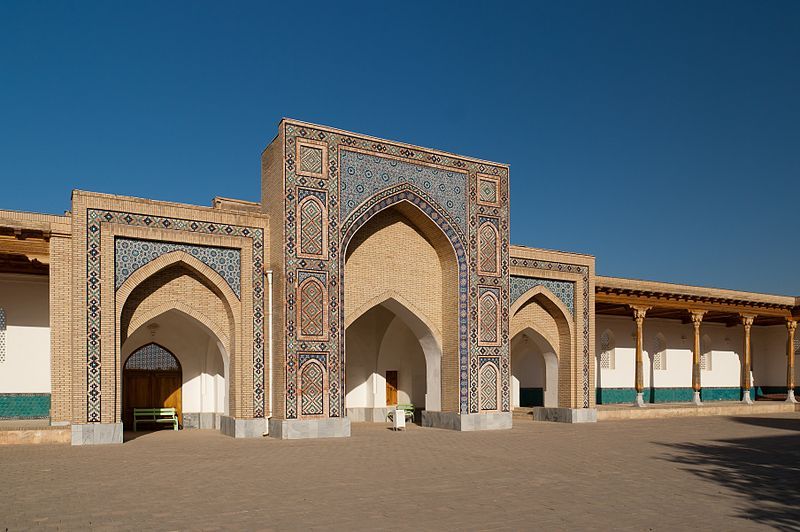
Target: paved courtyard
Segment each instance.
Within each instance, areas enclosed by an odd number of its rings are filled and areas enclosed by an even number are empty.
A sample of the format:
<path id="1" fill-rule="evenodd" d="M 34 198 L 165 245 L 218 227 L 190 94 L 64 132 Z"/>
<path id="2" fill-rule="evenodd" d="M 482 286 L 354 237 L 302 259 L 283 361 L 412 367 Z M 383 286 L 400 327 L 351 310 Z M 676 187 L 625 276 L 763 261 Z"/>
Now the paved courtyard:
<path id="1" fill-rule="evenodd" d="M 800 413 L 767 416 L 611 421 L 590 425 L 569 425 L 516 420 L 513 431 L 462 433 L 416 427 L 397 434 L 380 425 L 354 425 L 351 439 L 290 441 L 232 439 L 207 431 L 160 432 L 145 434 L 122 445 L 74 448 L 65 446 L 12 446 L 0 448 L 0 529 L 58 528 L 63 529 L 376 529 L 608 529 L 659 530 L 703 528 L 722 530 L 779 528 L 800 530 Z"/>

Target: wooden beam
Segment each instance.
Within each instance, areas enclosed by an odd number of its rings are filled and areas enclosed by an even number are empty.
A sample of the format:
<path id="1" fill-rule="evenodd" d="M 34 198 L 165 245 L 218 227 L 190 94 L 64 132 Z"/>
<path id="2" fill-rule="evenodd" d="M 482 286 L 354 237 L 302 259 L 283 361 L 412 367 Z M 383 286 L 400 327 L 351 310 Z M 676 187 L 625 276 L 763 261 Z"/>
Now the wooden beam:
<path id="1" fill-rule="evenodd" d="M 724 303 L 685 298 L 665 298 L 642 295 L 614 294 L 602 292 L 598 292 L 595 297 L 596 302 L 624 305 L 643 305 L 653 307 L 669 308 L 674 309 L 716 311 L 734 314 L 743 313 L 752 313 L 763 316 L 790 317 L 792 313 L 792 309 L 788 307 L 779 307 L 763 304 L 746 304 Z"/>

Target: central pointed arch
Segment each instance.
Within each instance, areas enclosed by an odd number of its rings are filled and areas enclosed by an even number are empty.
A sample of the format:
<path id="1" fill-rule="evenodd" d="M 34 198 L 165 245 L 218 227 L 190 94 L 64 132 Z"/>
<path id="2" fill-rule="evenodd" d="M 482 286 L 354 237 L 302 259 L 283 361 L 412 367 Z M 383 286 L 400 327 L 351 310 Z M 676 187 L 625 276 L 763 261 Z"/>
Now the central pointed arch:
<path id="1" fill-rule="evenodd" d="M 115 341 L 116 357 L 119 369 L 116 373 L 118 415 L 122 402 L 122 377 L 123 353 L 130 347 L 131 335 L 157 320 L 162 321 L 168 316 L 181 316 L 200 331 L 207 331 L 210 345 L 217 343 L 222 365 L 221 373 L 224 379 L 224 415 L 237 415 L 242 406 L 241 385 L 231 377 L 236 373 L 231 369 L 242 363 L 242 333 L 240 319 L 242 303 L 228 283 L 219 273 L 185 251 L 179 250 L 161 255 L 136 270 L 124 281 L 115 294 L 117 328 Z M 170 291 L 177 290 L 182 293 L 189 289 L 202 291 L 206 294 L 196 300 L 177 297 Z M 160 330 L 157 334 L 169 334 L 168 330 Z M 179 358 L 187 354 L 173 351 Z M 212 356 L 205 352 L 202 356 Z"/>
<path id="2" fill-rule="evenodd" d="M 437 228 L 449 244 L 457 265 L 458 293 L 457 301 L 458 311 L 458 330 L 453 342 L 457 353 L 457 360 L 443 363 L 441 407 L 443 411 L 468 412 L 468 379 L 465 374 L 468 363 L 468 272 L 467 255 L 460 230 L 445 212 L 423 192 L 408 184 L 405 184 L 382 191 L 363 203 L 342 225 L 342 244 L 340 252 L 340 270 L 344 272 L 349 247 L 355 235 L 371 220 L 384 211 L 393 208 L 412 217 L 420 214 Z M 343 383 L 345 376 L 345 342 L 341 341 L 339 358 L 342 362 L 339 369 Z M 340 284 L 340 295 L 341 307 L 344 308 L 345 296 L 345 282 Z M 345 332 L 345 315 L 340 313 L 340 329 Z M 451 383 L 457 383 L 455 390 L 450 390 Z M 342 404 L 345 396 L 341 396 Z"/>

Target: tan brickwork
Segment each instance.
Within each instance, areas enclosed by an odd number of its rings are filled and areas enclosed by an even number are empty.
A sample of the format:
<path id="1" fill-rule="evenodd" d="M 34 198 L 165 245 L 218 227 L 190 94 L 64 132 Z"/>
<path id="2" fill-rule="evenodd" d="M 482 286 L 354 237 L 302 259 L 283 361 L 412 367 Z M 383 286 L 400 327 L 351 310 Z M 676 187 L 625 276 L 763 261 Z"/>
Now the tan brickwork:
<path id="1" fill-rule="evenodd" d="M 595 260 L 593 256 L 518 246 L 511 246 L 512 267 L 510 275 L 568 281 L 575 282 L 574 314 L 570 316 L 558 299 L 551 295 L 545 297 L 543 292 L 533 297 L 524 297 L 511 306 L 512 322 L 512 330 L 524 328 L 526 323 L 535 330 L 539 327 L 547 327 L 547 320 L 541 323 L 533 316 L 521 317 L 515 320 L 514 314 L 529 301 L 537 304 L 558 322 L 558 316 L 564 316 L 570 320 L 569 327 L 571 337 L 568 343 L 563 339 L 563 333 L 559 333 L 559 406 L 577 408 L 583 406 L 585 397 L 583 388 L 584 367 L 588 373 L 588 407 L 595 407 L 595 384 L 593 359 L 595 355 L 594 306 Z M 586 269 L 586 275 L 576 272 L 569 272 L 567 267 L 557 268 L 541 268 L 513 266 L 513 258 L 528 260 L 544 261 L 566 266 L 570 265 Z M 588 309 L 584 302 L 584 292 L 587 292 Z M 585 354 L 588 348 L 589 360 L 587 365 Z M 564 327 L 565 323 L 559 327 L 561 331 L 567 331 Z"/>
<path id="2" fill-rule="evenodd" d="M 406 305 L 413 306 L 408 309 L 432 327 L 432 333 L 442 342 L 442 411 L 458 411 L 458 323 L 457 306 L 458 267 L 452 246 L 440 229 L 415 208 L 407 204 L 401 204 L 378 214 L 354 235 L 347 248 L 345 270 L 345 324 L 351 323 L 377 304 L 391 297 Z"/>
<path id="3" fill-rule="evenodd" d="M 213 331 L 221 331 L 220 340 L 228 346 L 230 358 L 230 415 L 246 418 L 253 416 L 253 292 L 251 288 L 254 275 L 264 276 L 264 271 L 252 272 L 253 245 L 248 238 L 152 227 L 130 226 L 102 222 L 101 226 L 102 280 L 101 344 L 102 348 L 102 422 L 119 421 L 121 403 L 119 350 L 131 324 L 139 326 L 158 314 L 174 308 L 195 317 Z M 74 227 L 73 258 L 73 361 L 72 420 L 78 424 L 86 420 L 86 210 L 96 209 L 259 228 L 268 233 L 268 220 L 264 215 L 244 210 L 229 210 L 223 201 L 214 208 L 193 206 L 80 192 L 73 194 Z M 114 285 L 114 258 L 113 239 L 117 236 L 211 246 L 235 247 L 241 250 L 241 303 L 226 283 L 207 267 L 190 256 L 177 257 L 180 252 L 167 254 L 141 268 L 119 289 L 123 296 L 118 299 Z M 264 325 L 264 354 L 265 374 L 269 371 L 267 329 Z M 265 256 L 269 239 L 265 238 Z M 264 270 L 269 265 L 264 256 Z"/>
<path id="4" fill-rule="evenodd" d="M 286 357 L 284 332 L 285 328 L 285 319 L 284 304 L 286 291 L 284 238 L 285 228 L 283 221 L 285 217 L 284 206 L 284 136 L 284 130 L 281 126 L 278 135 L 263 152 L 261 157 L 262 193 L 261 203 L 263 211 L 275 222 L 270 224 L 268 262 L 273 273 L 273 302 L 272 316 L 274 333 L 272 339 L 273 361 L 272 373 L 274 393 L 271 394 L 269 401 L 272 417 L 285 420 Z"/>
<path id="5" fill-rule="evenodd" d="M 50 243 L 51 262 L 50 267 L 50 288 L 49 292 L 50 302 L 51 368 L 51 423 L 65 423 L 72 420 L 71 406 L 72 370 L 71 360 L 72 348 L 72 315 L 71 248 L 72 244 L 71 239 L 59 236 L 51 238 Z"/>

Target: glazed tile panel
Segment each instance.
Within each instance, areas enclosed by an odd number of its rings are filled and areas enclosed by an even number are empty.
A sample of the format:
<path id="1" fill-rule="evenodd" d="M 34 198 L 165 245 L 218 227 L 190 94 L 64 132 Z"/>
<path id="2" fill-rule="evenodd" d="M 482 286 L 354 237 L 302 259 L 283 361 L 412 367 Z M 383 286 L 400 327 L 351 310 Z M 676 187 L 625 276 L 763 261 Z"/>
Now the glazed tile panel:
<path id="1" fill-rule="evenodd" d="M 342 149 L 341 154 L 342 175 L 341 192 L 341 219 L 346 220 L 353 211 L 366 200 L 380 191 L 399 184 L 408 184 L 424 192 L 450 214 L 457 227 L 466 235 L 466 173 L 457 172 L 390 159 Z"/>
<path id="2" fill-rule="evenodd" d="M 575 283 L 570 281 L 563 281 L 529 277 L 515 276 L 511 276 L 510 283 L 510 301 L 512 305 L 526 292 L 538 286 L 543 286 L 549 290 L 562 301 L 574 317 L 574 301 Z"/>
<path id="3" fill-rule="evenodd" d="M 261 228 L 141 214 L 97 209 L 87 209 L 86 246 L 87 263 L 86 280 L 86 335 L 87 423 L 100 422 L 102 397 L 101 382 L 101 345 L 103 320 L 101 265 L 103 258 L 101 232 L 103 223 L 131 226 L 159 228 L 213 235 L 238 236 L 251 239 L 253 248 L 252 272 L 263 272 L 264 232 Z M 262 275 L 254 274 L 251 288 L 253 296 L 253 405 L 254 417 L 263 417 L 265 410 L 265 377 L 264 284 Z M 105 312 L 114 312 L 111 308 Z"/>
<path id="4" fill-rule="evenodd" d="M 342 252 L 349 240 L 374 214 L 399 202 L 410 202 L 439 227 L 453 246 L 459 266 L 459 309 L 457 407 L 461 413 L 480 412 L 478 356 L 494 357 L 500 375 L 498 409 L 507 413 L 510 408 L 510 365 L 508 347 L 508 278 L 509 274 L 508 169 L 502 166 L 341 132 L 288 122 L 285 126 L 284 211 L 285 291 L 285 414 L 288 420 L 315 414 L 303 413 L 300 372 L 303 354 L 317 353 L 324 358 L 326 417 L 344 416 L 344 316 L 342 310 L 344 294 L 344 258 Z M 298 290 L 311 271 L 318 274 L 326 289 L 321 298 L 325 336 L 300 335 L 300 322 L 318 324 L 318 307 L 306 307 Z M 499 314 L 488 317 L 495 342 L 479 344 L 478 296 L 480 286 L 496 291 Z M 484 245 L 484 256 L 488 271 L 478 271 L 480 217 L 482 221 L 490 220 L 497 231 L 494 246 Z M 304 210 L 309 195 L 316 195 L 324 209 L 321 228 L 323 248 L 321 255 L 304 253 L 306 249 L 318 250 L 320 239 L 319 209 Z M 496 258 L 489 252 L 493 246 Z"/>
<path id="5" fill-rule="evenodd" d="M 193 245 L 124 238 L 116 238 L 115 243 L 115 288 L 119 289 L 126 280 L 138 269 L 161 256 L 174 251 L 184 251 L 205 264 L 222 276 L 238 298 L 241 298 L 241 253 L 239 249 Z"/>
<path id="6" fill-rule="evenodd" d="M 583 324 L 583 362 L 582 377 L 583 407 L 587 409 L 590 405 L 590 368 L 591 361 L 590 356 L 590 312 L 589 267 L 566 263 L 555 262 L 532 259 L 512 258 L 510 262 L 512 266 L 546 270 L 550 271 L 580 274 L 582 279 L 581 286 L 581 295 L 583 311 L 581 317 Z M 523 293 L 531 288 L 525 288 Z M 512 297 L 512 301 L 516 298 Z"/>

